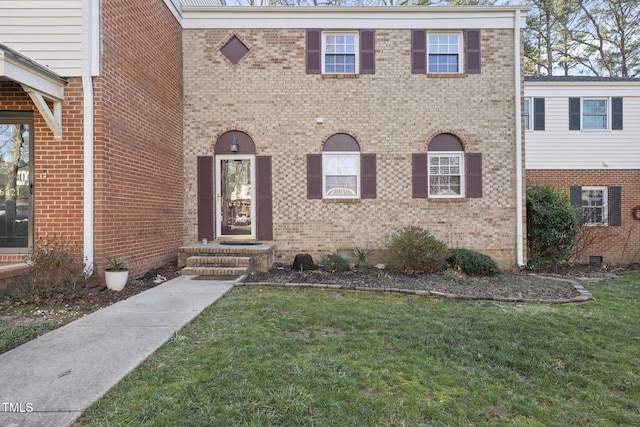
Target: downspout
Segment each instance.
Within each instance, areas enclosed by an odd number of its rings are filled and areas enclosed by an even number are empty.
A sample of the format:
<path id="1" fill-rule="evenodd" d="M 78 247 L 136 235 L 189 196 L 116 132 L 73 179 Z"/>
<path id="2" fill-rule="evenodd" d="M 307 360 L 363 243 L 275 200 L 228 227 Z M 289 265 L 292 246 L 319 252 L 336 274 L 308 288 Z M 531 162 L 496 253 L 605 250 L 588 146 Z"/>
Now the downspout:
<path id="1" fill-rule="evenodd" d="M 515 62 L 514 66 L 515 82 L 515 119 L 516 141 L 516 211 L 517 265 L 521 268 L 525 267 L 524 260 L 523 218 L 523 165 L 522 150 L 523 146 L 521 116 L 521 92 L 522 88 L 521 79 L 521 36 L 520 19 L 521 9 L 516 9 L 515 13 L 514 32 Z"/>
<path id="2" fill-rule="evenodd" d="M 82 42 L 81 73 L 83 92 L 83 172 L 84 176 L 83 182 L 84 186 L 83 201 L 83 243 L 84 273 L 88 276 L 94 272 L 94 178 L 94 112 L 93 107 L 94 99 L 93 92 L 92 69 L 94 50 L 94 43 L 97 39 L 93 32 L 98 30 L 98 14 L 94 0 L 82 0 Z"/>

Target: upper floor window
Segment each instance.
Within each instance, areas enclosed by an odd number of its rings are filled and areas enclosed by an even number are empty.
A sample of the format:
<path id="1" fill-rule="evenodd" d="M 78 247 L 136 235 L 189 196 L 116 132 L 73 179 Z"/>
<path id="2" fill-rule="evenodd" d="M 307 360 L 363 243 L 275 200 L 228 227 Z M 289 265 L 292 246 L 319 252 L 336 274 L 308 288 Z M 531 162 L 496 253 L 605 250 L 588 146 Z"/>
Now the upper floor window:
<path id="1" fill-rule="evenodd" d="M 323 72 L 329 74 L 337 73 L 346 74 L 357 74 L 357 33 L 323 33 Z"/>
<path id="2" fill-rule="evenodd" d="M 432 74 L 481 74 L 481 31 L 477 29 L 467 29 L 463 31 L 428 31 L 424 29 L 411 29 L 411 71 L 414 75 L 427 73 Z"/>
<path id="3" fill-rule="evenodd" d="M 582 129 L 607 129 L 607 99 L 583 99 Z"/>
<path id="4" fill-rule="evenodd" d="M 545 130 L 545 98 L 524 98 L 524 122 L 525 130 Z"/>
<path id="5" fill-rule="evenodd" d="M 326 31 L 318 29 L 307 29 L 306 34 L 306 74 L 375 74 L 375 30 L 341 31 L 334 30 Z"/>
<path id="6" fill-rule="evenodd" d="M 623 130 L 623 98 L 619 97 L 611 98 L 569 98 L 569 130 Z"/>
<path id="7" fill-rule="evenodd" d="M 531 130 L 531 118 L 530 114 L 531 110 L 531 99 L 529 98 L 525 98 L 524 101 L 524 124 L 525 130 Z"/>
<path id="8" fill-rule="evenodd" d="M 461 64 L 461 56 L 462 48 L 461 43 L 462 37 L 460 33 L 428 33 L 428 73 L 460 73 L 462 69 Z"/>

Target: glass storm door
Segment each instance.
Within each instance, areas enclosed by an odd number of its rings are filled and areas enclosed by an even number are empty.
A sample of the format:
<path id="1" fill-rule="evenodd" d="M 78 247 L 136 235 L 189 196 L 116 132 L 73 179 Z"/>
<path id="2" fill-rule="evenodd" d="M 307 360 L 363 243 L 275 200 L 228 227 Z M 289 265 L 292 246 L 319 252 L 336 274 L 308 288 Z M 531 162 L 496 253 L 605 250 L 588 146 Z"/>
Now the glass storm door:
<path id="1" fill-rule="evenodd" d="M 31 219 L 31 187 L 30 183 L 31 161 L 30 151 L 33 125 L 31 119 L 19 117 L 10 118 L 0 114 L 0 252 L 9 250 L 14 251 L 21 248 L 27 249 L 32 242 L 30 225 Z"/>
<path id="2" fill-rule="evenodd" d="M 216 160 L 216 238 L 255 238 L 255 208 L 254 204 L 255 190 L 254 155 L 217 155 Z"/>

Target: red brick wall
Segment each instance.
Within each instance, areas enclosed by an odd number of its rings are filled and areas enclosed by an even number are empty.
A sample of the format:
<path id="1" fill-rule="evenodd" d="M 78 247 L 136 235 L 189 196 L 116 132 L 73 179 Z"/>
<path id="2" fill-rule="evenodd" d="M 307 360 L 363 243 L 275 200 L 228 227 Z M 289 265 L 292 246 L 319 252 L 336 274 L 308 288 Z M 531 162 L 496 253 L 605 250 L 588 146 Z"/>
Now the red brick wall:
<path id="1" fill-rule="evenodd" d="M 83 180 L 82 91 L 80 79 L 70 79 L 65 89 L 65 101 L 62 108 L 63 124 L 63 141 L 55 141 L 52 133 L 28 95 L 22 89 L 20 85 L 12 82 L 0 82 L 0 110 L 34 111 L 34 174 L 32 178 L 34 185 L 34 218 L 36 238 L 46 239 L 54 235 L 61 236 L 82 247 L 83 231 Z M 13 261 L 22 260 L 22 255 L 2 255 L 0 261 Z M 45 169 L 48 174 L 47 178 L 42 177 Z"/>
<path id="2" fill-rule="evenodd" d="M 95 80 L 96 99 L 95 196 L 95 218 L 96 260 L 104 267 L 103 256 L 130 256 L 132 274 L 138 274 L 177 257 L 177 249 L 183 242 L 182 78 L 181 45 L 181 29 L 173 16 L 161 0 L 137 0 L 127 1 L 103 0 L 101 12 L 101 76 Z"/>
<path id="3" fill-rule="evenodd" d="M 587 237 L 590 242 L 577 261 L 582 262 L 589 262 L 589 256 L 602 256 L 605 263 L 610 264 L 622 264 L 640 262 L 640 221 L 633 218 L 631 212 L 634 206 L 640 205 L 640 170 L 526 170 L 527 182 L 535 184 L 550 184 L 569 194 L 570 186 L 620 186 L 622 194 L 622 226 L 592 227 L 586 227 Z"/>

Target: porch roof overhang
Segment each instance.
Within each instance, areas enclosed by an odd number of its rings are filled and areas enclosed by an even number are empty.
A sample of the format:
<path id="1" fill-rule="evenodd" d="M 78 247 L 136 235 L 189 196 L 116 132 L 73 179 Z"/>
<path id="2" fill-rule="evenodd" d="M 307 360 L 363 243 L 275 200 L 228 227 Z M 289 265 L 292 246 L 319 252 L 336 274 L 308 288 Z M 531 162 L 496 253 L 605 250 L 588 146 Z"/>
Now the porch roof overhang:
<path id="1" fill-rule="evenodd" d="M 0 80 L 17 82 L 30 97 L 53 133 L 56 140 L 62 140 L 62 103 L 64 99 L 64 90 L 67 80 L 43 66 L 5 45 L 0 43 Z M 49 106 L 48 102 L 53 105 L 53 112 Z"/>

